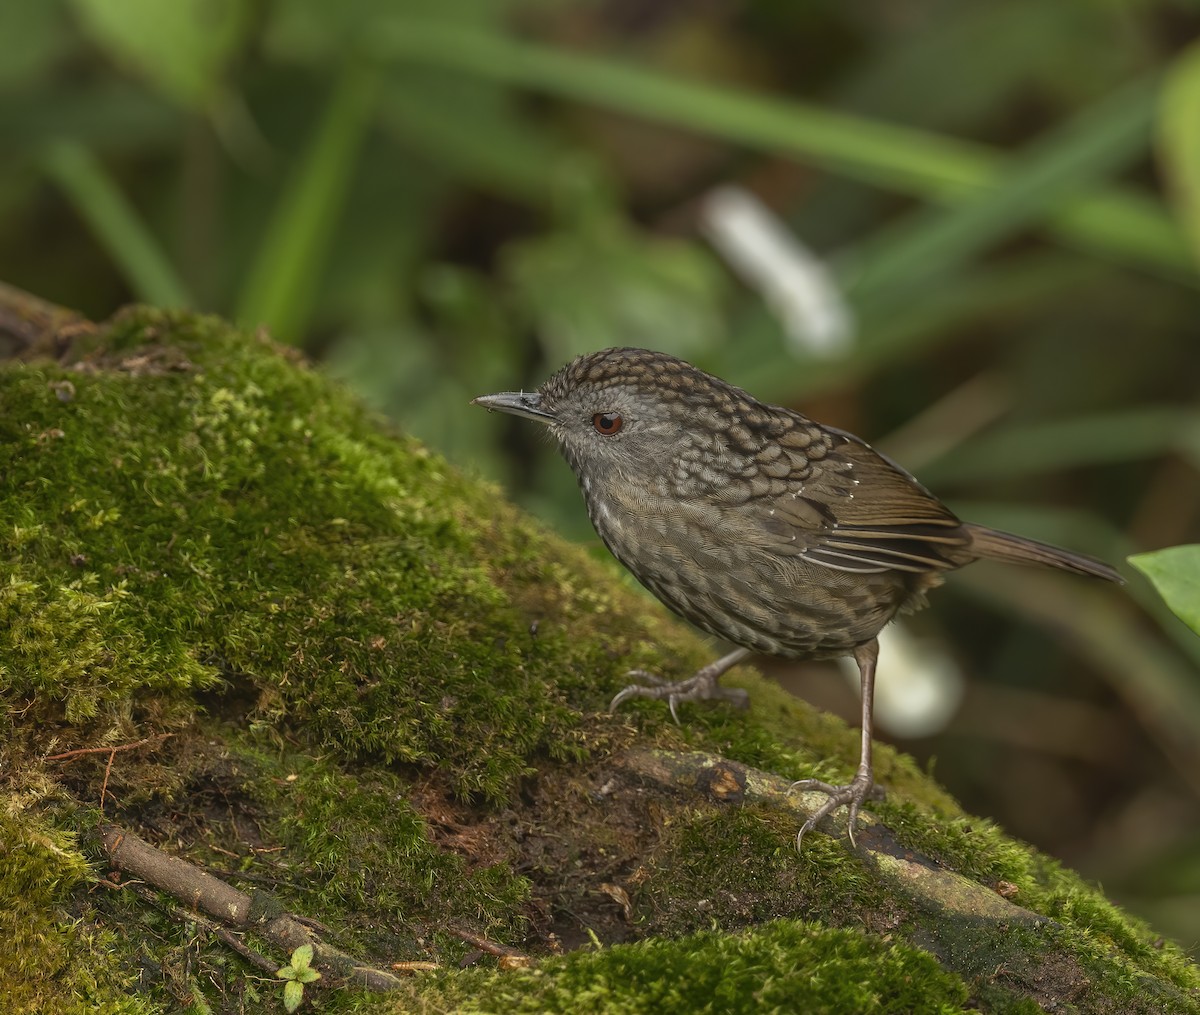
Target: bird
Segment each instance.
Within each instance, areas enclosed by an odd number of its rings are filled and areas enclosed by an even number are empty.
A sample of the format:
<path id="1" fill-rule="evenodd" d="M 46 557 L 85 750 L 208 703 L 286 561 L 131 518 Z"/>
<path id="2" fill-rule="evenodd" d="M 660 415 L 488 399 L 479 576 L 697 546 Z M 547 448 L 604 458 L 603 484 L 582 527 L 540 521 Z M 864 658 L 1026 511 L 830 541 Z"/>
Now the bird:
<path id="1" fill-rule="evenodd" d="M 856 436 L 781 406 L 766 404 L 749 393 L 670 354 L 637 348 L 609 348 L 575 357 L 534 391 L 503 392 L 477 397 L 471 403 L 545 424 L 577 479 L 591 522 L 607 549 L 664 605 L 690 623 L 736 647 L 687 679 L 671 682 L 637 669 L 626 675 L 636 680 L 613 697 L 610 711 L 634 698 L 666 699 L 675 721 L 678 703 L 722 698 L 744 707 L 746 691 L 722 687 L 718 678 L 752 652 L 794 659 L 854 658 L 861 688 L 861 749 L 857 772 L 847 785 L 800 779 L 792 790 L 819 790 L 827 799 L 804 821 L 795 843 L 838 807 L 847 807 L 850 845 L 863 801 L 874 794 L 872 704 L 880 631 L 898 614 L 920 609 L 947 572 L 982 558 L 1054 568 L 1119 583 L 1124 581 L 1113 567 L 1092 557 L 960 519 L 906 470 Z"/>

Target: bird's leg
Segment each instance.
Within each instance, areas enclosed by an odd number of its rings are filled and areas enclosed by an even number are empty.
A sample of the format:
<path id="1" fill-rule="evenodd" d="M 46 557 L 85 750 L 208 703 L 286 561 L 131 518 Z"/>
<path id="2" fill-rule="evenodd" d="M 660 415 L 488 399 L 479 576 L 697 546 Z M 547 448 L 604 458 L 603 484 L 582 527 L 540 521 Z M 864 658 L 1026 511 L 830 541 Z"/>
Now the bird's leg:
<path id="1" fill-rule="evenodd" d="M 678 724 L 677 704 L 681 702 L 724 698 L 743 708 L 747 706 L 749 698 L 747 692 L 738 688 L 723 688 L 718 683 L 719 677 L 747 656 L 751 650 L 744 648 L 739 648 L 700 669 L 690 678 L 676 682 L 665 682 L 660 677 L 643 670 L 631 670 L 625 675 L 640 680 L 649 681 L 649 686 L 634 683 L 626 687 L 615 696 L 610 704 L 610 711 L 615 711 L 624 702 L 636 697 L 659 699 L 666 698 L 673 718 Z"/>
<path id="2" fill-rule="evenodd" d="M 855 845 L 855 829 L 858 813 L 863 802 L 873 791 L 872 756 L 872 712 L 875 671 L 879 648 L 878 641 L 874 640 L 855 649 L 854 657 L 860 671 L 862 708 L 861 743 L 860 763 L 852 781 L 846 785 L 833 785 L 814 779 L 805 779 L 792 784 L 791 790 L 817 790 L 828 794 L 828 799 L 806 821 L 797 835 L 796 844 L 799 850 L 804 835 L 811 830 L 831 812 L 844 805 L 849 805 L 848 834 L 851 845 Z"/>

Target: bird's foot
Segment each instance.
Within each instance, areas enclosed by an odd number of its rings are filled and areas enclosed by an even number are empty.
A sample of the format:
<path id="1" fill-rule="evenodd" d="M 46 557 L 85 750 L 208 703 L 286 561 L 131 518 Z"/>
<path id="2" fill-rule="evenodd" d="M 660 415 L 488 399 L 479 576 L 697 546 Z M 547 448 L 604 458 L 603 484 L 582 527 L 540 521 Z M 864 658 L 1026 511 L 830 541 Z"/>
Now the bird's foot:
<path id="1" fill-rule="evenodd" d="M 718 678 L 729 666 L 718 668 L 716 664 L 710 664 L 688 679 L 674 682 L 669 682 L 650 672 L 638 669 L 628 671 L 627 677 L 647 683 L 634 683 L 623 689 L 612 700 L 608 709 L 615 712 L 622 703 L 637 697 L 667 700 L 673 720 L 679 724 L 677 705 L 682 702 L 718 699 L 726 699 L 739 708 L 748 708 L 749 696 L 745 690 L 738 688 L 724 688 L 718 682 Z"/>
<path id="2" fill-rule="evenodd" d="M 796 848 L 800 849 L 804 835 L 813 829 L 827 816 L 840 807 L 849 805 L 848 836 L 852 846 L 856 846 L 855 833 L 857 818 L 863 801 L 869 798 L 880 799 L 884 796 L 883 788 L 875 785 L 870 772 L 860 770 L 848 785 L 834 785 L 815 779 L 799 780 L 791 785 L 788 792 L 805 791 L 819 791 L 827 794 L 828 798 L 804 823 L 796 836 Z"/>

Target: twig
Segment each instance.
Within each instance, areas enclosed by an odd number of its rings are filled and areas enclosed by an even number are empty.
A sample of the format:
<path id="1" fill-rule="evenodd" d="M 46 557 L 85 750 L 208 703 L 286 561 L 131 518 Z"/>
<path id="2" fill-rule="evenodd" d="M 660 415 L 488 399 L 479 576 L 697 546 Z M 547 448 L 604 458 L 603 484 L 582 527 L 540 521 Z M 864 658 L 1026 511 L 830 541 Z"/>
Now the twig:
<path id="1" fill-rule="evenodd" d="M 108 784 L 117 752 L 130 750 L 145 746 L 155 742 L 160 742 L 175 734 L 169 733 L 163 733 L 128 744 L 105 747 L 78 749 L 45 757 L 45 761 L 60 760 L 71 761 L 86 755 L 105 753 L 109 755 L 106 765 L 100 795 L 100 809 L 103 814 Z"/>
<path id="2" fill-rule="evenodd" d="M 516 948 L 495 942 L 461 928 L 449 927 L 449 931 L 467 943 L 489 954 L 499 957 L 521 959 L 528 960 L 528 956 Z"/>
<path id="3" fill-rule="evenodd" d="M 174 736 L 174 733 L 162 733 L 131 743 L 114 746 L 77 749 L 45 757 L 43 761 L 72 760 L 86 755 L 97 754 L 110 754 L 135 749 Z"/>
<path id="4" fill-rule="evenodd" d="M 218 939 L 234 950 L 252 964 L 273 976 L 278 972 L 279 964 L 246 945 L 241 937 L 222 927 L 210 924 L 210 928 Z"/>
<path id="5" fill-rule="evenodd" d="M 117 884 L 101 879 L 97 883 L 116 890 L 131 890 L 166 915 L 183 924 L 194 923 L 204 928 L 241 955 L 253 965 L 275 976 L 279 966 L 269 958 L 245 944 L 244 940 L 213 921 L 199 914 L 174 905 L 165 905 L 157 891 L 141 881 L 136 882 L 128 881 Z"/>
<path id="6" fill-rule="evenodd" d="M 100 794 L 100 810 L 103 815 L 106 791 L 116 754 L 116 750 L 111 750 L 105 767 L 105 771 Z"/>
<path id="7" fill-rule="evenodd" d="M 92 754 L 105 753 L 109 755 L 106 765 L 100 795 L 100 811 L 103 813 L 107 788 L 116 754 L 121 751 L 126 751 L 145 746 L 154 742 L 160 742 L 175 734 L 169 733 L 163 733 L 128 744 L 99 748 L 78 749 L 47 757 L 43 760 L 65 760 L 70 761 L 82 756 Z"/>
<path id="8" fill-rule="evenodd" d="M 391 964 L 391 968 L 399 972 L 413 974 L 420 972 L 435 971 L 443 967 L 438 963 L 429 961 L 400 961 Z"/>
<path id="9" fill-rule="evenodd" d="M 183 859 L 170 856 L 132 833 L 111 824 L 104 824 L 100 830 L 103 846 L 113 866 L 134 876 L 236 930 L 252 930 L 289 954 L 304 943 L 313 946 L 313 964 L 324 971 L 376 991 L 394 990 L 403 984 L 399 978 L 383 970 L 360 964 L 350 955 L 320 940 L 272 894 L 256 889 L 246 892 L 235 889 Z"/>

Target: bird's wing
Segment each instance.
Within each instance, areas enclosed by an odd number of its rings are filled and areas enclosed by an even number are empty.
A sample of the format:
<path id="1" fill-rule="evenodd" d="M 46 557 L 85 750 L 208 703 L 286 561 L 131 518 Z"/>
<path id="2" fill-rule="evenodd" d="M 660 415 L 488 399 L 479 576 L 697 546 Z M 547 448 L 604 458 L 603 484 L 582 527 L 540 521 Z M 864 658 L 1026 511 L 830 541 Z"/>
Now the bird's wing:
<path id="1" fill-rule="evenodd" d="M 819 427 L 823 440 L 814 445 L 810 434 L 797 440 L 798 447 L 790 450 L 787 433 L 780 438 L 797 468 L 761 496 L 753 498 L 751 540 L 783 555 L 793 555 L 831 569 L 859 573 L 875 573 L 894 570 L 919 573 L 955 568 L 970 559 L 968 538 L 959 519 L 905 470 L 852 435 L 833 428 Z M 820 447 L 825 453 L 813 455 L 813 447 Z M 806 420 L 807 427 L 819 426 Z"/>

